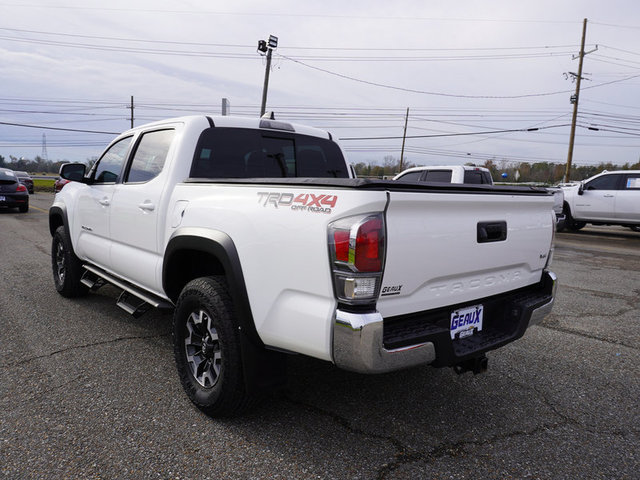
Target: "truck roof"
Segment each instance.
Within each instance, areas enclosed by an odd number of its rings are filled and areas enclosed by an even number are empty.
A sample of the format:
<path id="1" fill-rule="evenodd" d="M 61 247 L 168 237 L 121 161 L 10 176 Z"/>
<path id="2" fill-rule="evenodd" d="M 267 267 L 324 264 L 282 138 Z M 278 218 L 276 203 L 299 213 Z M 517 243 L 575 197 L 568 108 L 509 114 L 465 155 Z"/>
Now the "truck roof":
<path id="1" fill-rule="evenodd" d="M 254 117 L 223 116 L 209 115 L 191 115 L 186 116 L 170 118 L 137 126 L 123 133 L 133 132 L 142 129 L 146 129 L 152 127 L 178 123 L 188 124 L 198 122 L 202 122 L 204 118 L 212 121 L 215 127 L 239 128 L 262 129 L 269 129 L 279 131 L 288 131 L 306 135 L 324 138 L 333 139 L 332 135 L 328 132 L 324 130 L 295 123 L 273 119 Z"/>

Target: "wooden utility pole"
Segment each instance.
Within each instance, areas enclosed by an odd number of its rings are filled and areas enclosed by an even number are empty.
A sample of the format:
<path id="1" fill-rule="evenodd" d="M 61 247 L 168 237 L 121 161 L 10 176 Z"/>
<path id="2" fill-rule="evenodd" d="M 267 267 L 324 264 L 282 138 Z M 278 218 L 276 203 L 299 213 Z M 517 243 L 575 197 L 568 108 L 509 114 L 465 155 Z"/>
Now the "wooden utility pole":
<path id="1" fill-rule="evenodd" d="M 572 99 L 574 105 L 571 128 L 570 134 L 569 147 L 564 181 L 565 183 L 570 181 L 571 164 L 573 155 L 575 136 L 580 90 L 583 66 L 583 61 L 585 54 L 585 42 L 586 34 L 587 20 L 586 17 L 583 21 L 583 28 L 580 53 L 579 54 L 579 64 L 576 82 L 576 88 L 575 93 Z"/>
<path id="2" fill-rule="evenodd" d="M 404 171 L 403 170 L 403 160 L 405 144 L 407 127 L 408 122 L 409 108 L 410 107 L 407 107 L 405 119 L 403 138 L 402 145 L 400 161 L 400 166 L 399 164 L 400 172 Z"/>

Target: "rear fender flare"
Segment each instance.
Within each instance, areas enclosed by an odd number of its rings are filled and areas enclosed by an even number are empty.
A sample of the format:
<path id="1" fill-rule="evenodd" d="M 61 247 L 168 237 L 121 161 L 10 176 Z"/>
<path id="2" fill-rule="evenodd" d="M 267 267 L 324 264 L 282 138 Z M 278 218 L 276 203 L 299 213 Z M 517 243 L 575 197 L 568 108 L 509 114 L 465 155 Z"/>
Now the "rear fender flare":
<path id="1" fill-rule="evenodd" d="M 200 252 L 216 259 L 224 271 L 229 291 L 233 301 L 240 330 L 260 347 L 264 346 L 256 330 L 251 310 L 239 255 L 233 241 L 226 233 L 210 229 L 195 227 L 184 227 L 175 231 L 169 240 L 165 250 L 162 275 L 162 283 L 164 292 L 175 303 L 181 291 L 184 286 L 181 281 L 176 282 L 175 270 L 178 266 L 175 260 L 180 252 L 188 251 L 193 252 Z M 207 274 L 223 273 L 212 271 Z M 190 277 L 187 281 L 194 279 Z"/>

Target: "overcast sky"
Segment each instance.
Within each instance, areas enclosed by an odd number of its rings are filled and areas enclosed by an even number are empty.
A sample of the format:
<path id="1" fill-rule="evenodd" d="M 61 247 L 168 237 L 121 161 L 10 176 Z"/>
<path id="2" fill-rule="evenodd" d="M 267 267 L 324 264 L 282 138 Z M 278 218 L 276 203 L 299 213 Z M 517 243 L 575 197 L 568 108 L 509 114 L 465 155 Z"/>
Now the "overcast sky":
<path id="1" fill-rule="evenodd" d="M 574 164 L 633 163 L 640 159 L 640 1 L 607 1 L 386 1 L 186 1 L 0 0 L 0 155 L 30 158 L 41 155 L 44 132 L 49 160 L 83 161 L 99 154 L 114 135 L 32 128 L 25 125 L 117 133 L 130 126 L 130 96 L 134 96 L 135 125 L 163 118 L 197 113 L 220 114 L 222 97 L 229 98 L 232 115 L 259 116 L 266 60 L 256 52 L 257 41 L 273 35 L 280 39 L 274 52 L 267 106 L 278 118 L 325 128 L 338 138 L 351 162 L 381 162 L 386 155 L 400 156 L 406 108 L 409 112 L 405 158 L 416 164 L 459 164 L 471 161 L 480 164 L 489 158 L 507 162 L 566 162 L 572 110 L 570 97 L 576 85 L 564 73 L 577 72 L 583 19 L 587 20 L 586 54 L 574 155 Z"/>

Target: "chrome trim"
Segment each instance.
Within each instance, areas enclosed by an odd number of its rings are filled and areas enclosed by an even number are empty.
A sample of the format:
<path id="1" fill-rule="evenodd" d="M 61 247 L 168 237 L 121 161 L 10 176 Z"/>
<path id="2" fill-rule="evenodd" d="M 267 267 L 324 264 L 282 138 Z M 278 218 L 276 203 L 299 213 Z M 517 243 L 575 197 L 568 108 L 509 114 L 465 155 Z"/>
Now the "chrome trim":
<path id="1" fill-rule="evenodd" d="M 554 273 L 550 271 L 546 271 L 545 274 L 549 277 L 548 281 L 551 282 L 551 300 L 547 303 L 533 310 L 529 322 L 529 326 L 535 325 L 539 323 L 551 312 L 555 299 L 557 287 L 558 286 L 557 277 Z"/>
<path id="2" fill-rule="evenodd" d="M 383 318 L 379 312 L 365 313 L 353 313 L 337 310 L 333 325 L 333 361 L 339 367 L 344 369 L 362 373 L 381 373 L 433 362 L 436 357 L 433 342 L 428 342 L 392 350 L 385 349 L 383 345 Z"/>

